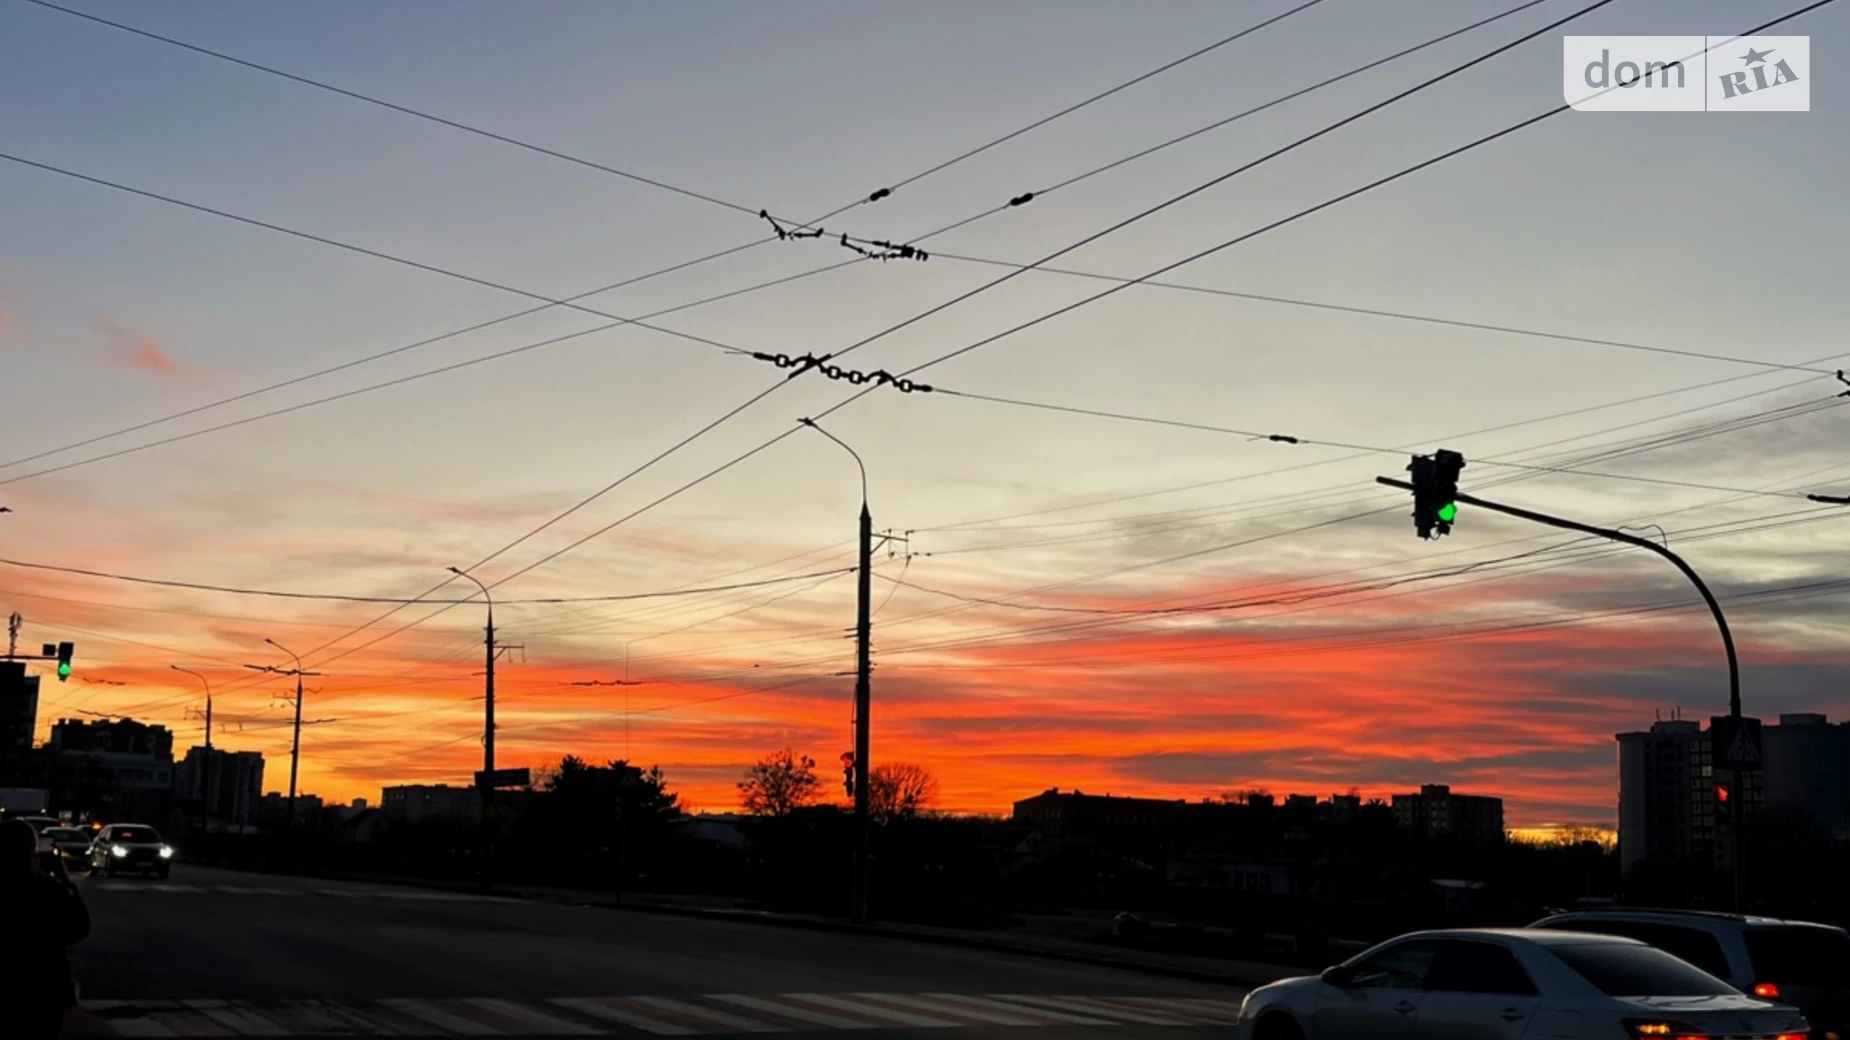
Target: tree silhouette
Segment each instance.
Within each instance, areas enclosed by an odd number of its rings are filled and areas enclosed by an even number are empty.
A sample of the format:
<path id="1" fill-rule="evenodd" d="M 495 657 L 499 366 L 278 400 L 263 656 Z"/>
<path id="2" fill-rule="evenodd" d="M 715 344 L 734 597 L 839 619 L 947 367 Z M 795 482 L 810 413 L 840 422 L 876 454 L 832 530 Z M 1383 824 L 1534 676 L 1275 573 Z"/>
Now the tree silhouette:
<path id="1" fill-rule="evenodd" d="M 737 784 L 745 812 L 752 815 L 784 816 L 817 800 L 820 782 L 814 771 L 816 762 L 808 756 L 797 756 L 787 748 L 766 756 L 747 769 L 744 779 Z"/>
<path id="2" fill-rule="evenodd" d="M 873 767 L 869 779 L 869 809 L 874 818 L 883 822 L 894 819 L 915 817 L 932 808 L 938 800 L 939 783 L 925 767 L 910 763 L 890 763 Z"/>

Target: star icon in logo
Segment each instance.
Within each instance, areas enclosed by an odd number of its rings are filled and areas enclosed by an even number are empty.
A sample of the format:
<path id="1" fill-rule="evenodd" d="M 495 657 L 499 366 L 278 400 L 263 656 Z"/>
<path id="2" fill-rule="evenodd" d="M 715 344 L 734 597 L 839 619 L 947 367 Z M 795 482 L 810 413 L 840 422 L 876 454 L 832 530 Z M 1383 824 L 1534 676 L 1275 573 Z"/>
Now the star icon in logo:
<path id="1" fill-rule="evenodd" d="M 1770 49 L 1765 52 L 1761 52 L 1754 49 L 1750 45 L 1750 50 L 1744 55 L 1740 57 L 1745 65 L 1751 65 L 1764 63 L 1768 55 L 1774 52 Z"/>

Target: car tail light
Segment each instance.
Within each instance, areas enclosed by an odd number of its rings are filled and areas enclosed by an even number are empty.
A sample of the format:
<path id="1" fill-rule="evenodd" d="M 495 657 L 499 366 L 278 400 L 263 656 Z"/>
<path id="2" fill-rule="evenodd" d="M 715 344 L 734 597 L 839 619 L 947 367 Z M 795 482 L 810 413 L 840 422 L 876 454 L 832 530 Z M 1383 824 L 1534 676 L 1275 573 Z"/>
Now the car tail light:
<path id="1" fill-rule="evenodd" d="M 1777 984 L 1763 982 L 1754 984 L 1751 991 L 1754 997 L 1775 1000 L 1780 999 L 1781 991 Z"/>
<path id="2" fill-rule="evenodd" d="M 1665 1038 L 1669 1040 L 1713 1040 L 1711 1034 L 1703 1033 L 1695 1027 L 1682 1023 L 1670 1021 L 1642 1020 L 1628 1020 L 1625 1024 L 1632 1036 L 1641 1040 L 1648 1038 Z M 1768 1040 L 1811 1040 L 1811 1033 L 1807 1032 L 1783 1032 L 1771 1036 Z"/>
<path id="3" fill-rule="evenodd" d="M 1656 1020 L 1636 1020 L 1627 1020 L 1625 1024 L 1632 1036 L 1638 1040 L 1655 1040 L 1662 1037 L 1668 1040 L 1706 1040 L 1705 1036 L 1694 1027 L 1684 1023 Z"/>

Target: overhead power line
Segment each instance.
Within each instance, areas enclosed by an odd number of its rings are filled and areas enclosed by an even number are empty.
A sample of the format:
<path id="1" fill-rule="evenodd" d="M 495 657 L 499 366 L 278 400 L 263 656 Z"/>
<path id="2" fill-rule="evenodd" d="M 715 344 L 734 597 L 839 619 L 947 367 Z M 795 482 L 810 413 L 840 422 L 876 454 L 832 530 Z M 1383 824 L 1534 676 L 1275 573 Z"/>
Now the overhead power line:
<path id="1" fill-rule="evenodd" d="M 159 579 L 72 567 L 0 558 L 0 565 L 146 585 L 241 595 L 306 600 L 391 604 L 423 603 L 455 605 L 479 601 L 479 597 L 443 600 L 301 592 L 241 587 Z M 699 588 L 639 593 L 590 596 L 529 598 L 498 600 L 496 605 L 596 603 L 652 599 L 763 587 L 767 585 L 830 577 L 853 572 L 854 566 L 806 574 Z"/>
<path id="2" fill-rule="evenodd" d="M 1781 370 L 1801 371 L 1829 376 L 1832 370 L 1801 364 L 1789 364 L 1742 356 L 1675 348 L 1494 323 L 1473 321 L 1380 308 L 1363 307 L 1180 283 L 1151 278 L 1133 279 L 1122 276 L 1042 265 L 1033 269 L 1045 274 L 1142 285 L 1157 288 L 1335 312 L 1352 314 L 1573 343 Z M 955 261 L 1021 269 L 1026 266 L 1010 261 L 939 252 L 933 256 Z"/>
<path id="3" fill-rule="evenodd" d="M 0 463 L 1 470 L 170 422 L 428 346 L 548 310 L 555 305 L 545 303 L 280 381 L 96 435 Z M 563 302 L 574 302 L 714 260 L 772 241 L 766 237 L 570 296 Z M 776 280 L 678 307 L 682 310 L 795 279 Z M 851 261 L 806 272 L 796 279 L 850 265 Z M 453 370 L 461 364 L 414 374 L 413 379 Z M 464 363 L 474 364 L 509 356 L 510 352 L 501 352 Z M 595 327 L 577 336 L 619 327 L 623 322 Z M 364 392 L 402 382 L 398 380 L 375 384 L 354 392 Z M 564 341 L 556 337 L 519 349 L 529 349 Z M 282 414 L 281 410 L 239 421 L 243 423 Z M 641 316 L 644 321 L 671 311 L 660 311 Z M 313 404 L 339 399 L 339 395 L 321 399 Z M 234 423 L 211 429 L 227 429 Z"/>
<path id="4" fill-rule="evenodd" d="M 397 103 L 191 43 L 44 0 L 25 0 L 38 6 L 288 80 L 482 137 L 735 211 L 754 216 L 758 208 L 745 206 L 690 189 L 504 135 Z"/>
<path id="5" fill-rule="evenodd" d="M 1293 445 L 1341 448 L 1375 454 L 1404 455 L 1405 449 L 1365 445 L 1275 433 L 1267 434 L 1221 426 L 1038 402 L 951 390 L 940 386 L 933 389 L 935 393 L 1001 404 L 1123 421 L 1240 436 L 1248 440 L 1262 440 Z M 1606 479 L 1611 479 L 1769 497 L 1805 497 L 1803 493 L 1743 490 L 1693 482 L 1650 477 L 1642 475 L 1604 472 L 1557 466 L 1542 466 L 1484 458 L 1470 460 L 1480 465 Z M 1839 402 L 1833 397 L 1774 410 L 1773 417 L 1777 419 L 1836 407 Z M 1744 420 L 1733 420 L 1723 425 L 1731 429 Z M 1749 417 L 1763 422 L 1762 416 Z"/>
<path id="6" fill-rule="evenodd" d="M 870 344 L 1160 212 L 1430 88 L 1613 2 L 1609 0 L 1597 0 L 1569 15 L 1425 79 L 1416 84 L 1249 161 L 999 277 L 960 294 L 832 353 L 836 360 Z M 1449 153 L 1378 182 L 1353 191 L 1299 215 L 1321 209 L 1450 157 Z M 900 374 L 906 375 L 1020 330 L 1023 325 Z M 1236 243 L 1230 241 L 1214 249 L 1160 269 L 1136 281 L 1145 281 Z M 1030 325 L 1110 295 L 1132 283 L 1125 283 L 1034 321 Z M 1521 128 L 1521 124 L 1502 132 L 1509 133 Z M 1270 227 L 1243 236 L 1251 237 Z M 1279 226 L 1296 217 L 1277 222 Z"/>
<path id="7" fill-rule="evenodd" d="M 0 486 L 62 472 L 274 418 L 380 390 L 506 358 L 637 323 L 617 321 L 516 346 L 482 356 L 370 384 L 229 421 L 0 479 Z M 652 312 L 650 318 L 683 311 L 858 263 L 851 260 L 725 292 Z M 0 465 L 0 469 L 205 410 L 216 405 L 207 405 L 158 419 Z M 252 396 L 335 370 L 330 369 L 227 399 L 219 404 Z"/>
<path id="8" fill-rule="evenodd" d="M 1248 27 L 1076 103 L 903 179 L 875 193 L 877 197 L 884 198 L 898 190 L 1056 120 L 1218 49 L 1317 5 L 1323 0 L 1308 0 L 1279 14 Z"/>
<path id="9" fill-rule="evenodd" d="M 1385 100 L 1320 129 L 1264 156 L 1244 164 L 1197 187 L 1167 200 L 1091 235 L 1072 245 L 1048 255 L 1041 262 L 1052 260 L 1084 245 L 1104 237 L 1177 203 L 1281 155 L 1303 144 L 1328 134 L 1346 125 L 1492 58 L 1526 41 L 1612 2 L 1614 0 L 1595 0 L 1597 1 L 1564 18 L 1435 76 L 1398 93 Z M 884 337 L 1006 282 L 1023 273 L 1026 269 L 1013 271 L 974 289 L 961 294 L 901 322 L 862 339 L 833 355 L 839 357 Z M 793 427 L 747 451 L 698 478 L 643 508 L 648 509 L 673 496 L 681 493 L 740 462 L 768 448 L 794 433 L 797 427 Z M 657 461 L 745 410 L 786 382 L 781 381 L 758 395 L 748 400 L 714 421 L 651 462 Z M 522 570 L 500 580 L 499 584 L 525 573 L 535 567 L 550 561 L 562 553 L 573 549 L 601 533 L 602 529 L 542 559 Z M 368 642 L 344 651 L 335 657 L 350 654 L 420 624 L 420 619 Z M 436 616 L 450 608 L 446 606 L 423 617 L 427 619 Z M 857 395 L 831 408 L 830 412 L 863 395 Z M 1123 287 L 1117 286 L 1094 298 L 1101 298 Z M 632 513 L 616 522 L 621 523 L 638 514 Z M 1245 237 L 1249 238 L 1271 228 L 1250 233 Z M 1358 194 L 1369 189 L 1365 187 L 1349 194 Z M 1274 228 L 1290 221 L 1286 220 L 1275 223 Z M 370 622 L 355 631 L 363 629 L 377 622 Z M 311 656 L 320 651 L 325 646 L 311 652 Z M 1394 176 L 1404 176 L 1410 169 Z M 432 588 L 441 588 L 447 581 Z M 342 640 L 337 638 L 328 645 Z M 1156 274 L 1165 273 L 1166 268 Z M 399 608 L 395 607 L 387 615 Z"/>
<path id="10" fill-rule="evenodd" d="M 649 324 L 563 299 L 558 299 L 503 283 L 332 238 L 243 215 L 9 153 L 0 152 L 2 160 L 239 223 L 473 284 L 490 288 L 628 324 L 632 324 L 671 336 L 713 347 L 728 353 L 749 353 L 735 347 L 696 335 Z"/>
<path id="11" fill-rule="evenodd" d="M 291 378 L 204 404 L 110 431 L 12 460 L 0 464 L 0 469 L 8 468 L 41 458 L 148 428 L 267 393 L 303 382 L 335 373 L 454 338 L 459 336 L 540 312 L 552 308 L 554 304 L 544 303 L 537 306 L 454 330 L 313 372 Z M 1334 77 L 1312 87 L 1281 96 L 1238 115 L 1224 119 L 1206 129 L 1224 125 L 1244 116 L 1328 85 L 1341 79 L 1433 45 L 1517 12 L 1546 0 L 1531 0 L 1501 14 L 1486 18 L 1439 36 L 1380 60 L 1357 68 L 1338 77 Z M 686 269 L 776 240 L 768 237 L 758 239 L 640 275 L 629 278 L 582 293 L 567 297 L 561 302 L 574 302 L 663 275 Z M 232 428 L 245 422 L 252 422 L 282 414 L 290 410 L 298 410 L 376 389 L 398 385 L 411 379 L 452 371 L 461 366 L 446 366 L 416 374 L 403 380 L 387 381 L 370 385 L 345 394 L 326 397 L 289 409 L 278 410 L 247 418 L 236 423 L 221 424 L 189 435 L 190 436 Z M 742 293 L 834 270 L 849 265 L 853 260 L 812 269 L 786 279 L 766 283 L 733 293 L 708 298 L 700 303 L 715 301 Z M 914 242 L 922 242 L 1001 211 L 1005 206 L 969 217 L 944 226 L 913 239 Z M 510 351 L 499 352 L 464 364 L 474 364 L 503 358 L 526 349 L 536 349 L 566 341 L 567 337 L 545 340 Z M 1233 296 L 1248 296 L 1259 299 L 1271 299 L 1275 302 L 1301 302 L 1230 292 L 1232 291 L 1202 289 L 1157 282 L 1152 284 L 1172 288 L 1182 288 Z M 825 220 L 845 210 L 869 201 L 862 199 L 816 219 L 812 224 Z M 1555 334 L 1509 328 L 1498 327 L 1497 331 L 1513 332 L 1517 334 L 1551 336 Z M 967 257 L 957 258 L 972 262 L 1000 264 L 1004 266 L 1015 266 L 1003 261 L 988 261 Z M 1071 272 L 1058 269 L 1044 268 L 1051 273 L 1071 274 L 1085 276 L 1083 272 Z M 658 311 L 652 314 L 642 315 L 643 321 L 659 316 L 669 311 Z M 182 438 L 171 438 L 148 445 L 150 447 L 170 443 Z M 926 174 L 917 174 L 900 183 L 911 183 L 922 178 Z M 1155 149 L 1148 149 L 1131 158 L 1135 159 L 1151 153 Z M 1090 101 L 1077 106 L 1071 106 L 1060 114 L 1074 111 Z M 1039 121 L 1026 129 L 1044 124 L 1057 116 Z M 607 326 L 587 331 L 592 332 L 615 326 Z M 1072 180 L 1082 179 L 1092 174 L 1085 174 Z M 984 148 L 1000 143 L 1000 138 Z M 1108 95 L 1095 95 L 1092 101 Z M 1444 323 L 1447 319 L 1430 319 Z M 936 169 L 940 169 L 949 164 L 940 164 Z M 1305 306 L 1321 306 L 1306 302 Z M 1576 339 L 1580 337 L 1562 337 L 1555 338 Z M 81 17 L 91 17 L 74 11 Z M 698 305 L 689 303 L 682 308 Z M 1123 160 L 1111 166 L 1122 165 Z M 1164 68 L 1174 67 L 1172 63 Z M 138 31 L 129 27 L 128 31 Z M 1205 49 L 1195 53 L 1205 53 Z M 1102 172 L 1103 168 L 1092 173 Z M 104 457 L 117 457 L 112 455 Z"/>
<path id="12" fill-rule="evenodd" d="M 908 377 L 1075 310 L 1289 224 L 1520 131 L 1572 109 L 1570 105 L 1562 104 L 1271 222 L 1139 276 L 933 358 L 896 374 L 901 377 Z M 1612 0 L 1600 1 L 1466 62 L 1271 153 L 1114 226 L 1120 227 L 1280 154 L 1380 108 L 1474 66 L 1605 5 Z M 1755 34 L 1836 1 L 1816 0 L 1811 4 L 1749 30 L 1742 36 Z M 1007 274 L 956 299 L 951 304 L 1030 270 L 1074 247 L 1070 247 Z M 835 359 L 949 304 L 925 312 L 832 355 Z M 818 420 L 866 396 L 873 390 L 871 386 L 815 416 Z"/>

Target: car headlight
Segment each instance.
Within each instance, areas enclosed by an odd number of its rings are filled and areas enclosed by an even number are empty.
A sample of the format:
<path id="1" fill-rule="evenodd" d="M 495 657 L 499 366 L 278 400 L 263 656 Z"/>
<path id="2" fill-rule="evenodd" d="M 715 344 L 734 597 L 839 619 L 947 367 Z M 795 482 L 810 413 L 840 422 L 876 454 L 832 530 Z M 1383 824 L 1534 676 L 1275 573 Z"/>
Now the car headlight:
<path id="1" fill-rule="evenodd" d="M 120 858 L 128 856 L 128 850 L 125 846 L 119 845 L 112 845 L 110 849 L 111 855 Z"/>
<path id="2" fill-rule="evenodd" d="M 171 858 L 174 850 L 170 847 L 163 844 L 159 849 L 159 856 L 164 859 Z"/>

